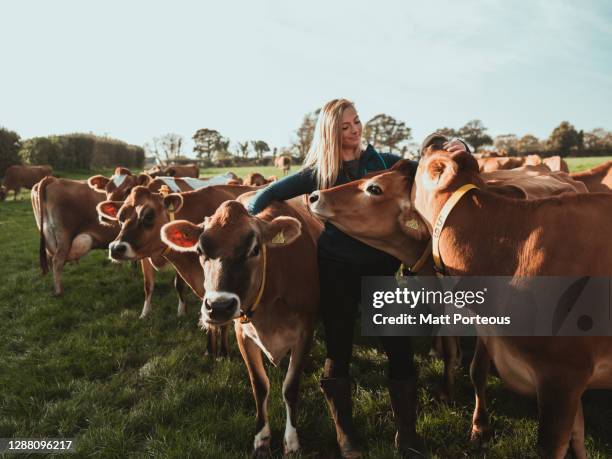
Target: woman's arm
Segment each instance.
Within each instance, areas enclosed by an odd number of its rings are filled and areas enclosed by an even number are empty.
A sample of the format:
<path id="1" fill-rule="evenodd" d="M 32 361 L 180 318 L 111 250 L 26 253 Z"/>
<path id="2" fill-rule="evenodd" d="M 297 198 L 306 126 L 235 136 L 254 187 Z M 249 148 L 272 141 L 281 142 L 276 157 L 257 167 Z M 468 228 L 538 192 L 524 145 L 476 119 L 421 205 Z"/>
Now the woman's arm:
<path id="1" fill-rule="evenodd" d="M 283 201 L 288 199 L 315 191 L 317 188 L 315 176 L 311 169 L 303 169 L 303 170 L 279 180 L 258 191 L 253 199 L 248 206 L 248 210 L 251 215 L 255 215 L 262 211 L 274 200 Z"/>
<path id="2" fill-rule="evenodd" d="M 464 145 L 465 149 L 468 153 L 472 153 L 470 149 L 466 142 L 459 138 L 449 138 L 446 136 L 437 132 L 435 132 L 426 137 L 421 146 L 420 153 L 422 154 L 425 149 L 430 146 L 436 144 L 441 146 L 442 145 L 456 140 L 460 142 Z"/>

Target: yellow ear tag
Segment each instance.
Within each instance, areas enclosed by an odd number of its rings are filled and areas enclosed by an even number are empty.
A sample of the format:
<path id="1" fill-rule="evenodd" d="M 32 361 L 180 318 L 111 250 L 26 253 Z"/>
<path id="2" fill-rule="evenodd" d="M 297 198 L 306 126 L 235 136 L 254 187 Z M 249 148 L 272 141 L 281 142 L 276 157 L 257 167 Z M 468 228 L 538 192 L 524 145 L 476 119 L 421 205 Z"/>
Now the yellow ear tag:
<path id="1" fill-rule="evenodd" d="M 166 185 L 162 185 L 160 188 L 159 192 L 162 197 L 163 197 L 167 196 L 170 192 L 170 190 L 168 186 Z"/>
<path id="2" fill-rule="evenodd" d="M 271 242 L 275 244 L 283 244 L 286 242 L 283 233 L 282 229 L 280 232 L 275 235 Z"/>
<path id="3" fill-rule="evenodd" d="M 410 229 L 417 230 L 419 227 L 418 221 L 416 219 L 413 219 L 406 221 L 405 226 Z"/>

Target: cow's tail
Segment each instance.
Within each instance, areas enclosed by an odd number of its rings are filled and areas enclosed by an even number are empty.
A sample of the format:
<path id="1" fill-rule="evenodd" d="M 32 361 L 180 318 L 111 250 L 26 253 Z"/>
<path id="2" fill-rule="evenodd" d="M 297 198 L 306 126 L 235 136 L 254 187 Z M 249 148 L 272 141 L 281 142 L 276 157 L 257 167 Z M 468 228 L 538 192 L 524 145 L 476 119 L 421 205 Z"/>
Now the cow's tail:
<path id="1" fill-rule="evenodd" d="M 44 232 L 44 218 L 46 206 L 46 185 L 55 179 L 51 176 L 47 176 L 39 182 L 38 193 L 38 198 L 40 233 L 39 260 L 42 273 L 47 275 L 49 268 L 46 247 L 46 240 Z"/>

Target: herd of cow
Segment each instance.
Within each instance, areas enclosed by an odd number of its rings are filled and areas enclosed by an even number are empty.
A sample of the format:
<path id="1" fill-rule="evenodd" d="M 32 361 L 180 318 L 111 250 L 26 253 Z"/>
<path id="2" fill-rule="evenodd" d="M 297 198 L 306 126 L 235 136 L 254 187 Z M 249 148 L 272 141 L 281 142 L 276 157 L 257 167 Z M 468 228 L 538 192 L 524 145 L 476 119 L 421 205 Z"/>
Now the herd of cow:
<path id="1" fill-rule="evenodd" d="M 175 285 L 179 296 L 178 315 L 185 314 L 184 287 L 186 283 L 202 301 L 200 322 L 208 331 L 208 351 L 213 355 L 228 354 L 228 326 L 233 322 L 238 346 L 248 370 L 257 408 L 254 453 L 266 455 L 270 443 L 267 404 L 269 385 L 261 352 L 275 365 L 287 354 L 291 355 L 282 391 L 287 410 L 284 444 L 286 453 L 300 450 L 296 422 L 300 376 L 312 342 L 318 306 L 316 242 L 326 220 L 352 236 L 393 255 L 411 268 L 428 253 L 433 253 L 419 268 L 420 275 L 433 275 L 436 269 L 450 275 L 558 276 L 612 276 L 612 161 L 582 173 L 553 172 L 547 163 L 508 168 L 504 160 L 495 168 L 487 158 L 476 159 L 468 153 L 451 154 L 434 145 L 425 152 L 418 166 L 402 160 L 391 169 L 348 184 L 284 202 L 276 202 L 255 217 L 248 214 L 244 205 L 264 183 L 240 180 L 232 173 L 202 180 L 196 167 L 186 166 L 135 175 L 121 167 L 111 177 L 95 176 L 83 181 L 55 178 L 45 169 L 34 183 L 31 170 L 17 187 L 30 185 L 33 210 L 40 233 L 40 265 L 45 272 L 51 264 L 55 294 L 62 294 L 62 268 L 67 261 L 77 260 L 94 248 L 108 248 L 110 258 L 118 262 L 140 261 L 143 273 L 145 297 L 141 318 L 151 313 L 155 271 L 168 263 L 176 270 Z M 484 390 L 491 360 L 508 388 L 538 398 L 538 445 L 543 457 L 563 457 L 569 447 L 578 458 L 586 457 L 581 394 L 588 388 L 612 389 L 612 337 L 479 337 L 470 372 L 476 396 L 471 436 L 474 441 L 483 441 L 490 429 Z M 460 345 L 457 338 L 443 338 L 446 396 L 452 398 Z"/>

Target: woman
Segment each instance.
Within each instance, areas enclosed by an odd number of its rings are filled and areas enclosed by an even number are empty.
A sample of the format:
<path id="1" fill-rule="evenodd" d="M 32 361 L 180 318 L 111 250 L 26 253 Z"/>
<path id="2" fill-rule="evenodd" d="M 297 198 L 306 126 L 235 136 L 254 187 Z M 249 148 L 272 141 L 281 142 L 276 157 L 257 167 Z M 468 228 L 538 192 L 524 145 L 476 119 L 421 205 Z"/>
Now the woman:
<path id="1" fill-rule="evenodd" d="M 323 375 L 320 385 L 335 423 L 338 444 L 343 457 L 362 457 L 356 438 L 352 418 L 351 386 L 349 376 L 349 367 L 352 351 L 354 325 L 360 296 L 362 276 L 391 276 L 397 271 L 400 262 L 392 256 L 355 240 L 327 222 L 318 242 L 318 257 L 321 297 L 321 314 L 324 326 L 327 352 Z M 362 150 L 362 124 L 353 104 L 345 99 L 336 99 L 325 104 L 319 115 L 312 144 L 301 171 L 276 182 L 258 192 L 249 207 L 249 212 L 254 215 L 260 212 L 273 200 L 282 200 L 343 184 L 361 178 L 367 173 L 386 169 L 402 158 L 388 153 L 379 153 L 370 145 Z M 379 338 L 388 358 L 389 393 L 397 429 L 394 445 L 404 453 L 422 449 L 422 442 L 416 431 L 416 371 L 409 337 L 392 336 Z M 451 152 L 466 149 L 461 141 L 453 141 L 446 146 Z M 427 143 L 440 137 L 429 136 Z"/>

